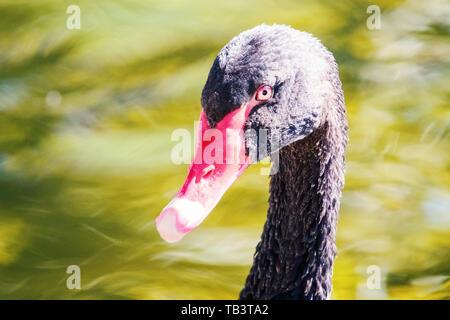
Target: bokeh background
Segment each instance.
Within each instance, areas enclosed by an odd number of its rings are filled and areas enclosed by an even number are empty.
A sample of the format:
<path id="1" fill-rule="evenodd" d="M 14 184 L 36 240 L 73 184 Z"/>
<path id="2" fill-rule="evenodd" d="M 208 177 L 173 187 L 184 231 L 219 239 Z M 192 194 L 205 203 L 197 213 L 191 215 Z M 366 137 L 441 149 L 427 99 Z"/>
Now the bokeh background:
<path id="1" fill-rule="evenodd" d="M 243 285 L 266 217 L 269 178 L 260 174 L 261 164 L 248 169 L 228 192 L 204 223 L 181 242 L 171 245 L 162 241 L 156 231 L 154 219 L 183 184 L 188 165 L 175 165 L 170 160 L 171 149 L 177 144 L 169 139 L 173 129 L 185 128 L 191 131 L 200 111 L 200 93 L 217 52 L 235 35 L 258 24 L 285 24 L 315 34 L 336 56 L 344 89 L 350 128 L 346 181 L 337 236 L 338 253 L 333 276 L 332 299 L 450 299 L 450 190 L 449 157 L 450 3 L 444 0 L 376 1 L 297 1 L 291 0 L 161 1 L 44 1 L 1 0 L 0 9 L 0 299 L 31 299 L 235 299 Z M 66 7 L 75 3 L 81 7 L 81 30 L 68 30 Z M 381 30 L 368 30 L 366 9 L 371 3 L 381 7 Z M 67 290 L 68 265 L 80 265 L 82 290 Z M 369 290 L 366 285 L 369 265 L 380 266 L 382 278 L 380 290 Z"/>

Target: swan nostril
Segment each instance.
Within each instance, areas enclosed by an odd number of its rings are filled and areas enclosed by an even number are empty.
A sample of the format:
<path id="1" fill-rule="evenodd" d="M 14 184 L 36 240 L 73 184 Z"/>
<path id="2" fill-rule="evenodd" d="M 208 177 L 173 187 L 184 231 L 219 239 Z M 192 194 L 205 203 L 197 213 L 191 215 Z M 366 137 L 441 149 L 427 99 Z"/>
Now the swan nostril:
<path id="1" fill-rule="evenodd" d="M 210 165 L 202 170 L 201 176 L 202 178 L 206 178 L 210 176 L 213 172 L 215 168 L 215 166 L 211 164 L 212 165 Z"/>
<path id="2" fill-rule="evenodd" d="M 215 170 L 215 166 L 212 164 L 202 169 L 200 173 L 197 173 L 196 177 L 195 178 L 195 183 L 198 183 L 202 180 L 200 179 L 208 178 L 214 171 Z"/>

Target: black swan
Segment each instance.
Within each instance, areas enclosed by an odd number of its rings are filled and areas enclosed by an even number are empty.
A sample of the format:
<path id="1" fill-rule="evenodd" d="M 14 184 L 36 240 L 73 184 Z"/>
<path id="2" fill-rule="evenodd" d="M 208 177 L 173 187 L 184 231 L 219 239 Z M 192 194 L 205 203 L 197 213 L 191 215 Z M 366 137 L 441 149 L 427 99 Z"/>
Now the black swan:
<path id="1" fill-rule="evenodd" d="M 261 25 L 240 34 L 231 40 L 219 53 L 213 64 L 202 93 L 201 102 L 203 109 L 201 113 L 194 157 L 185 183 L 177 195 L 163 210 L 156 220 L 157 228 L 162 238 L 169 242 L 176 242 L 202 222 L 231 185 L 248 166 L 266 156 L 278 155 L 277 167 L 271 175 L 269 205 L 266 223 L 254 256 L 254 261 L 239 299 L 328 299 L 330 295 L 333 264 L 336 254 L 335 238 L 341 193 L 344 181 L 345 152 L 348 128 L 343 93 L 336 63 L 332 54 L 314 36 L 283 25 Z M 276 138 L 263 142 L 263 135 Z"/>

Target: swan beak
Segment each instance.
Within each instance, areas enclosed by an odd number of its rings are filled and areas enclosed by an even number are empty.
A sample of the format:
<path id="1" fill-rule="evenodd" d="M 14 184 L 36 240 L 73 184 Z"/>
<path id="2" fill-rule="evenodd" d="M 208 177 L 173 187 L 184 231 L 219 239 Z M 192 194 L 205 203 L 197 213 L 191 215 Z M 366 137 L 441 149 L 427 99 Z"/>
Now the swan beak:
<path id="1" fill-rule="evenodd" d="M 209 128 L 205 113 L 201 111 L 193 162 L 189 168 L 185 183 L 174 199 L 165 207 L 156 219 L 156 226 L 161 238 L 170 243 L 179 241 L 188 233 L 197 227 L 207 217 L 226 191 L 236 180 L 250 164 L 250 159 L 246 154 L 244 134 L 243 129 L 249 113 L 251 109 L 256 103 L 252 101 L 229 113 L 213 128 Z"/>

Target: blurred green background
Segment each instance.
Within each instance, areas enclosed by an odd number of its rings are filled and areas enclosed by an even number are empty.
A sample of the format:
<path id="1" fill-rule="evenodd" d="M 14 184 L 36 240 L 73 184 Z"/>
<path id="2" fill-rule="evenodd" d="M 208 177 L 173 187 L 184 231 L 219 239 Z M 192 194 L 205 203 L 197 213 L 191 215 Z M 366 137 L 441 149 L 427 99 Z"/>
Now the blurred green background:
<path id="1" fill-rule="evenodd" d="M 184 181 L 188 165 L 174 165 L 169 158 L 175 143 L 170 140 L 171 131 L 179 127 L 192 131 L 200 111 L 200 93 L 217 52 L 235 35 L 258 24 L 285 24 L 315 34 L 336 56 L 344 89 L 350 128 L 346 181 L 337 236 L 338 253 L 333 276 L 333 299 L 450 299 L 450 195 L 449 152 L 450 9 L 448 1 L 306 1 L 283 0 L 227 1 L 39 1 L 1 0 L 0 9 L 0 299 L 95 299 L 99 298 L 150 299 L 235 299 L 243 285 L 266 217 L 269 178 L 258 173 L 263 164 L 253 166 L 235 183 L 204 223 L 181 242 L 171 245 L 162 241 L 155 228 L 154 219 L 175 194 Z M 368 30 L 366 8 L 372 3 L 381 6 L 381 30 Z M 81 30 L 68 30 L 66 9 L 72 3 L 81 7 Z M 66 268 L 73 264 L 81 267 L 81 290 L 68 290 Z M 369 290 L 366 285 L 369 265 L 380 266 L 382 278 L 380 290 Z"/>

